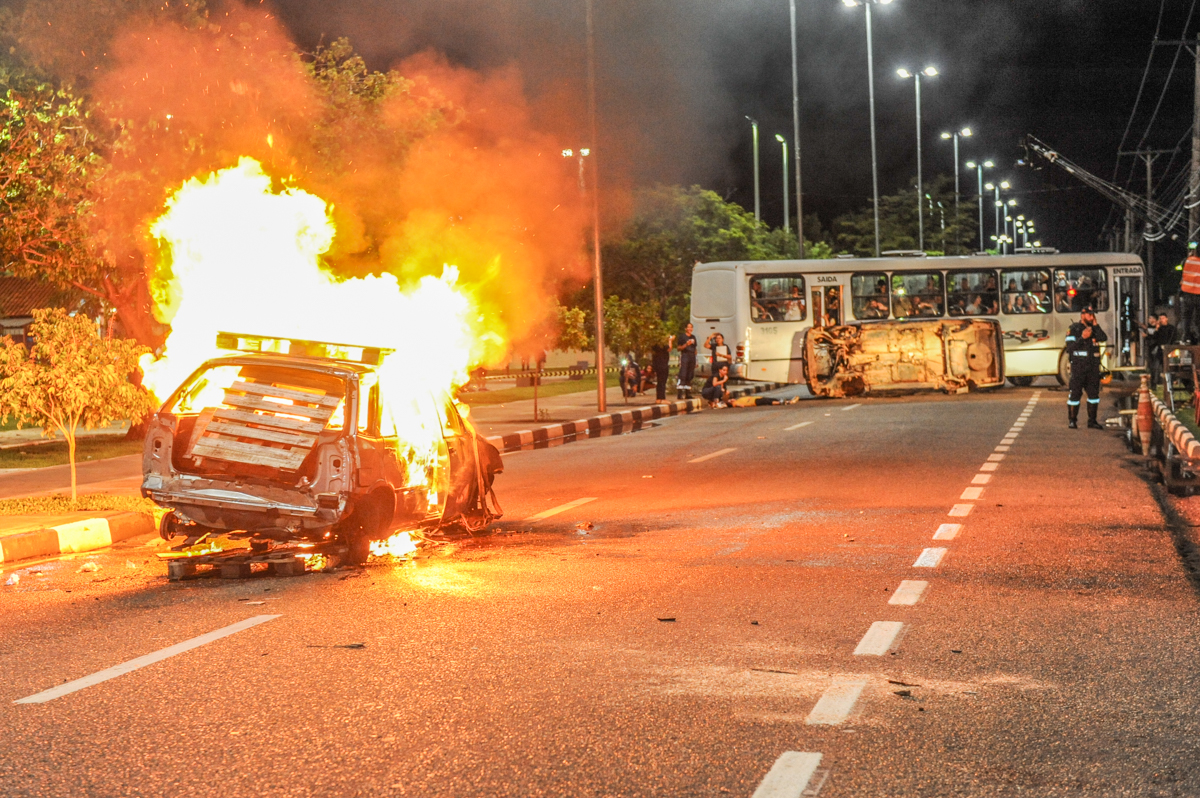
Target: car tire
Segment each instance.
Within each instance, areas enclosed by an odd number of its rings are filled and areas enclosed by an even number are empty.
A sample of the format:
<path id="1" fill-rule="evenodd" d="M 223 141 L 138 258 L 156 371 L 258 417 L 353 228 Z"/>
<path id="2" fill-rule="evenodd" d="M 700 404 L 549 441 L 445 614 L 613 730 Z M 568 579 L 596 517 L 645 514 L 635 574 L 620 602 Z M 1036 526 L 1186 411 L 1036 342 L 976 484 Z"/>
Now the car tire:
<path id="1" fill-rule="evenodd" d="M 1061 353 L 1059 359 L 1056 377 L 1060 386 L 1066 386 L 1070 381 L 1070 360 L 1065 348 Z"/>
<path id="2" fill-rule="evenodd" d="M 342 527 L 339 536 L 347 548 L 346 563 L 350 565 L 361 565 L 365 563 L 370 555 L 370 548 L 371 536 L 377 525 L 377 514 L 373 505 L 368 502 L 355 508 L 354 512 Z"/>
<path id="3" fill-rule="evenodd" d="M 1013 385 L 1019 387 L 1030 387 L 1034 380 L 1034 376 L 1015 376 L 1007 378 Z"/>

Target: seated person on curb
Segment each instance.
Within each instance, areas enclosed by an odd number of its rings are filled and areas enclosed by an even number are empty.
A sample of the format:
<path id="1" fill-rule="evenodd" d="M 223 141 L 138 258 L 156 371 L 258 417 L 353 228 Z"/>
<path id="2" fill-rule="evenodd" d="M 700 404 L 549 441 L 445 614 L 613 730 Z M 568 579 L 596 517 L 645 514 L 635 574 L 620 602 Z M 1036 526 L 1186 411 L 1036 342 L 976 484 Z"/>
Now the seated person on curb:
<path id="1" fill-rule="evenodd" d="M 706 381 L 702 389 L 702 397 L 709 402 L 709 407 L 724 407 L 728 396 L 727 384 L 729 377 L 729 365 L 722 362 Z"/>

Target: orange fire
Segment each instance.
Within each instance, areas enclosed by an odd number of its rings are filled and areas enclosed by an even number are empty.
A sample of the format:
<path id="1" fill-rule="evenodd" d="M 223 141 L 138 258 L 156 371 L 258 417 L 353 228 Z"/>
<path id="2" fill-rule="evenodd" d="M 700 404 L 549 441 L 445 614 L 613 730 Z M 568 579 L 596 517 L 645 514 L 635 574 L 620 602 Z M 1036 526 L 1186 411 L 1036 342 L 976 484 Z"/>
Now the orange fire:
<path id="1" fill-rule="evenodd" d="M 492 331 L 471 290 L 459 284 L 457 268 L 447 263 L 440 277 L 426 276 L 405 287 L 392 274 L 340 280 L 323 267 L 321 258 L 333 242 L 336 231 L 327 202 L 297 188 L 277 187 L 256 160 L 243 157 L 237 165 L 188 181 L 169 198 L 166 211 L 150 227 L 163 255 L 154 289 L 159 318 L 172 328 L 160 357 L 144 356 L 145 385 L 164 399 L 203 361 L 223 354 L 214 344 L 219 331 L 395 349 L 379 369 L 381 389 L 399 437 L 407 447 L 410 485 L 424 484 L 442 434 L 432 399 L 451 392 L 468 379 L 468 366 L 503 350 L 505 342 Z"/>

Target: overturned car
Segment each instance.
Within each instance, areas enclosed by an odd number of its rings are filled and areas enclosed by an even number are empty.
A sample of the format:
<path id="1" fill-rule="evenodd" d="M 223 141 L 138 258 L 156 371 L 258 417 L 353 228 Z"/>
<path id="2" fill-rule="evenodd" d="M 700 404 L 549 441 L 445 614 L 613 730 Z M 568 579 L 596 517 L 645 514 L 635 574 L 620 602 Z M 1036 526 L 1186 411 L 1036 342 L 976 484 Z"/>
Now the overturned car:
<path id="1" fill-rule="evenodd" d="M 182 535 L 192 541 L 219 535 L 250 539 L 251 545 L 265 548 L 275 542 L 341 542 L 351 563 L 366 561 L 371 541 L 384 539 L 399 526 L 408 529 L 458 524 L 474 530 L 501 515 L 491 485 L 502 468 L 499 452 L 476 432 L 448 396 L 422 392 L 412 396 L 388 397 L 379 369 L 388 350 L 221 333 L 217 346 L 239 353 L 207 361 L 176 390 L 149 421 L 144 450 L 142 495 L 169 509 L 159 528 L 164 539 Z"/>
<path id="2" fill-rule="evenodd" d="M 805 377 L 810 390 L 815 396 L 838 397 L 855 396 L 882 390 L 931 389 L 955 393 L 975 389 L 1001 386 L 1005 382 L 1002 335 L 999 323 L 990 319 L 958 319 L 954 320 L 892 320 L 826 327 L 815 327 L 806 331 L 803 344 Z"/>

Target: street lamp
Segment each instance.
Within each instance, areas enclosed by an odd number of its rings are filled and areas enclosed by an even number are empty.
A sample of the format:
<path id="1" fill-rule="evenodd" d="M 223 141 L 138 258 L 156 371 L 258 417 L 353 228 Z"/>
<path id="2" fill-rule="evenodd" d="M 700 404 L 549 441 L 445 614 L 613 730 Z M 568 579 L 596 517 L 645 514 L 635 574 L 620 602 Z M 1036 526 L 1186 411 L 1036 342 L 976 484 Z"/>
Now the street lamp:
<path id="1" fill-rule="evenodd" d="M 953 140 L 955 195 L 955 210 L 954 214 L 956 247 L 961 250 L 960 207 L 959 151 L 959 138 L 973 136 L 970 127 L 964 127 L 960 130 L 952 133 L 943 131 L 939 136 L 944 140 Z"/>
<path id="2" fill-rule="evenodd" d="M 789 224 L 790 213 L 789 208 L 788 167 L 788 148 L 786 139 L 781 134 L 776 134 L 775 138 L 782 146 L 783 200 L 783 215 L 784 219 L 783 228 L 786 234 L 790 229 Z"/>
<path id="3" fill-rule="evenodd" d="M 995 237 L 998 241 L 1002 234 L 1001 227 L 1001 210 L 1005 205 L 1000 198 L 1000 193 L 1001 189 L 1007 190 L 1010 186 L 1009 181 L 1002 181 L 998 184 L 988 183 L 984 187 L 994 191 L 995 221 Z"/>
<path id="4" fill-rule="evenodd" d="M 871 9 L 872 5 L 889 5 L 893 0 L 841 0 L 846 7 L 855 7 L 860 5 L 864 6 L 868 55 L 869 106 L 871 143 L 875 252 L 876 258 L 881 255 L 880 234 L 879 201 L 876 135 L 873 66 L 872 14 Z"/>
<path id="5" fill-rule="evenodd" d="M 752 124 L 753 159 L 754 213 L 756 221 L 761 221 L 761 217 L 759 163 L 759 130 L 757 120 L 747 115 L 745 118 Z"/>
<path id="6" fill-rule="evenodd" d="M 791 32 L 793 127 L 797 216 L 798 220 L 798 258 L 804 260 L 805 254 L 803 219 L 801 165 L 801 148 L 799 110 L 799 91 L 796 0 L 789 0 Z M 785 212 L 785 223 L 787 217 Z"/>
<path id="7" fill-rule="evenodd" d="M 595 156 L 591 160 L 593 173 L 592 190 L 593 277 L 594 289 L 595 335 L 597 380 L 597 411 L 603 414 L 606 410 L 605 349 L 603 292 L 603 274 L 599 206 L 599 165 Z M 594 148 L 598 139 L 598 127 L 596 105 L 596 76 L 594 0 L 585 0 L 585 15 L 587 74 L 587 99 L 590 137 Z"/>
<path id="8" fill-rule="evenodd" d="M 897 69 L 897 73 L 902 79 L 914 78 L 916 106 L 917 171 L 917 194 L 919 241 L 919 249 L 924 251 L 924 235 L 922 201 L 923 194 L 921 142 L 921 112 L 920 89 L 921 76 L 934 77 L 940 73 L 934 66 L 929 66 L 919 72 L 913 73 L 904 68 Z"/>
<path id="9" fill-rule="evenodd" d="M 966 162 L 966 167 L 977 170 L 978 189 L 977 193 L 978 199 L 979 252 L 985 251 L 983 217 L 983 182 L 982 173 L 985 168 L 994 168 L 994 163 L 990 160 L 978 163 L 971 161 Z"/>

